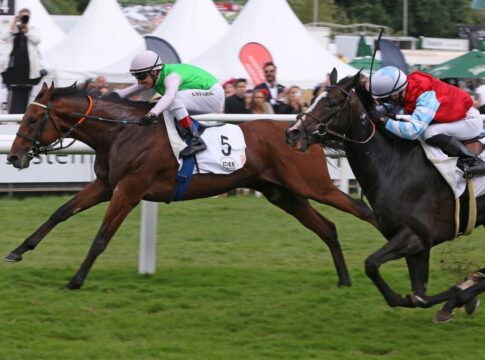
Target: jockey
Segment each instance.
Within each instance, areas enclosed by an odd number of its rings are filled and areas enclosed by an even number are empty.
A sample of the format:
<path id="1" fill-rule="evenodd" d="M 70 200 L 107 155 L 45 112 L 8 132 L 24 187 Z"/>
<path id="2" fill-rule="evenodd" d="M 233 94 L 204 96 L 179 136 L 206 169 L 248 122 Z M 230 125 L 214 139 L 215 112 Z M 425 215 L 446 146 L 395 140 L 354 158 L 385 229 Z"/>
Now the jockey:
<path id="1" fill-rule="evenodd" d="M 160 58 L 155 52 L 147 50 L 139 53 L 132 60 L 130 67 L 130 73 L 138 80 L 136 84 L 116 92 L 122 97 L 128 97 L 142 90 L 154 89 L 162 96 L 150 111 L 138 123 L 144 127 L 158 121 L 158 117 L 163 111 L 168 110 L 184 129 L 188 130 L 190 137 L 190 144 L 179 153 L 181 158 L 189 157 L 200 151 L 205 150 L 206 146 L 195 126 L 189 114 L 202 114 L 222 111 L 224 103 L 224 90 L 213 75 L 197 67 L 187 64 L 163 64 Z"/>
<path id="2" fill-rule="evenodd" d="M 459 141 L 475 138 L 483 131 L 483 122 L 478 111 L 473 106 L 473 101 L 469 94 L 462 90 L 424 73 L 416 71 L 407 76 L 398 68 L 391 66 L 387 66 L 378 70 L 372 75 L 371 84 L 371 92 L 373 97 L 387 108 L 403 108 L 406 113 L 411 114 L 410 121 L 399 121 L 383 116 L 381 120 L 389 132 L 406 139 L 413 140 L 421 136 L 429 145 L 439 147 L 446 155 L 460 158 L 459 165 L 463 169 L 465 178 L 485 174 L 485 163 Z"/>

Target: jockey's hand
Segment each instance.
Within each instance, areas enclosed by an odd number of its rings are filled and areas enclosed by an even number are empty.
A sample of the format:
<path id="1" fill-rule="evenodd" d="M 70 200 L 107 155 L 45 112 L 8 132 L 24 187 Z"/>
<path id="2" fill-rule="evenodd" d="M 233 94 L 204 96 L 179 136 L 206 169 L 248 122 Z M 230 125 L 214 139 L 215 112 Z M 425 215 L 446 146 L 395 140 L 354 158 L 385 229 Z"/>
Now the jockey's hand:
<path id="1" fill-rule="evenodd" d="M 384 117 L 385 116 L 388 118 L 395 120 L 397 120 L 397 117 L 395 113 L 391 111 L 385 111 L 384 113 Z"/>
<path id="2" fill-rule="evenodd" d="M 138 125 L 143 126 L 148 126 L 158 121 L 156 115 L 152 113 L 148 113 L 148 114 L 142 117 L 139 121 Z"/>

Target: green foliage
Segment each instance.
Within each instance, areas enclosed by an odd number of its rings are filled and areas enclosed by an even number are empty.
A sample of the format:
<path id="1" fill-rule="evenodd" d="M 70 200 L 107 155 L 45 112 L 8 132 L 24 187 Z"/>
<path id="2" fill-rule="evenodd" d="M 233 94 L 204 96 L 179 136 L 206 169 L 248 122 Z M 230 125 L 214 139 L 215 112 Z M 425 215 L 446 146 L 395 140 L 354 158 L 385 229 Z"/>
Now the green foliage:
<path id="1" fill-rule="evenodd" d="M 409 36 L 453 37 L 457 36 L 456 24 L 478 24 L 483 25 L 485 21 L 485 11 L 471 9 L 471 0 L 408 0 L 408 32 Z M 361 0 L 357 1 L 345 0 L 319 0 L 319 8 L 318 21 L 346 24 L 353 23 L 372 23 L 391 27 L 397 35 L 403 31 L 403 0 Z M 75 15 L 81 15 L 90 0 L 41 0 L 50 14 Z M 313 6 L 314 0 L 287 0 L 293 10 L 303 23 L 313 22 Z M 122 6 L 141 4 L 157 4 L 171 2 L 174 0 L 118 0 Z M 237 3 L 244 5 L 247 0 L 238 0 Z"/>
<path id="2" fill-rule="evenodd" d="M 81 13 L 78 8 L 76 1 L 72 0 L 41 0 L 48 13 L 55 15 L 78 15 Z"/>
<path id="3" fill-rule="evenodd" d="M 318 21 L 331 22 L 341 22 L 346 20 L 345 14 L 341 10 L 340 8 L 335 5 L 333 0 L 320 0 L 318 6 Z M 288 0 L 289 4 L 302 23 L 306 23 L 313 22 L 313 0 Z"/>
<path id="4" fill-rule="evenodd" d="M 77 215 L 55 228 L 34 251 L 26 253 L 22 262 L 15 264 L 0 262 L 0 359 L 102 360 L 119 359 L 193 359 L 197 360 L 256 359 L 381 359 L 397 360 L 420 359 L 482 359 L 485 348 L 482 338 L 485 313 L 481 307 L 475 316 L 468 317 L 458 310 L 455 322 L 444 325 L 431 324 L 431 319 L 437 309 L 401 309 L 388 307 L 363 270 L 364 259 L 384 243 L 382 236 L 368 224 L 332 208 L 318 205 L 318 209 L 336 224 L 353 281 L 352 288 L 337 288 L 335 271 L 327 247 L 316 236 L 294 219 L 261 198 L 239 196 L 214 198 L 159 206 L 157 257 L 157 273 L 151 277 L 136 274 L 138 256 L 139 208 L 131 213 L 92 270 L 83 288 L 73 292 L 60 290 L 80 266 L 97 231 L 107 205 L 103 204 Z M 67 197 L 46 196 L 21 199 L 1 198 L 2 225 L 1 255 L 6 255 L 42 223 Z M 473 235 L 439 247 L 432 252 L 430 292 L 437 292 L 448 287 L 482 262 L 485 249 L 483 230 L 479 229 Z M 382 266 L 383 275 L 397 291 L 406 294 L 409 290 L 409 281 L 404 260 Z"/>

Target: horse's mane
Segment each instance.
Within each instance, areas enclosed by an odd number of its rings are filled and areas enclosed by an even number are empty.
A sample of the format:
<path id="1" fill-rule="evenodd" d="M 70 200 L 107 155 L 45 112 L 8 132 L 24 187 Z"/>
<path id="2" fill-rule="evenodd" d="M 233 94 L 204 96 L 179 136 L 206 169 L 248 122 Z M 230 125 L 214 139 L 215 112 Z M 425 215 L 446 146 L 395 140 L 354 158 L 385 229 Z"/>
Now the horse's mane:
<path id="1" fill-rule="evenodd" d="M 75 97 L 86 98 L 89 94 L 89 85 L 90 81 L 89 80 L 80 85 L 76 82 L 69 86 L 65 87 L 59 87 L 54 89 L 51 99 L 52 100 L 65 97 Z M 110 102 L 137 108 L 141 108 L 145 109 L 148 107 L 153 106 L 150 102 L 144 101 L 136 101 L 122 98 L 118 96 L 107 96 L 102 98 L 105 101 Z M 38 94 L 35 99 L 38 100 L 44 94 L 47 89 L 42 89 Z"/>

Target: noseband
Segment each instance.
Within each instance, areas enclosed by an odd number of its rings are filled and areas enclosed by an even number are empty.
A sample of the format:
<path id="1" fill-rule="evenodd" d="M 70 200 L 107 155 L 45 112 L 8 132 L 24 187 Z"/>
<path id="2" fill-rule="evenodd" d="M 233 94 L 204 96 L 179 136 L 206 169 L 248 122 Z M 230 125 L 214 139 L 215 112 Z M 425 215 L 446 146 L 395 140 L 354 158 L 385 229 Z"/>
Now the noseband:
<path id="1" fill-rule="evenodd" d="M 321 119 L 308 112 L 302 112 L 297 116 L 297 120 L 302 120 L 301 123 L 305 133 L 305 137 L 309 138 L 309 134 L 308 130 L 304 124 L 303 119 L 304 116 L 309 116 L 317 122 L 316 129 L 310 135 L 319 137 L 323 137 L 328 134 L 339 138 L 345 141 L 360 144 L 364 144 L 371 140 L 375 133 L 376 129 L 374 122 L 370 121 L 372 128 L 371 133 L 367 139 L 363 140 L 356 140 L 349 138 L 344 134 L 339 133 L 328 128 L 328 124 L 332 123 L 327 121 L 333 118 L 338 117 L 341 112 L 347 105 L 351 108 L 352 107 L 351 100 L 351 94 L 347 91 L 337 85 L 332 85 L 327 88 L 336 88 L 346 95 L 346 97 L 342 104 L 337 105 L 335 110 Z"/>
<path id="2" fill-rule="evenodd" d="M 37 157 L 41 154 L 46 154 L 49 152 L 67 148 L 71 146 L 76 141 L 75 139 L 65 146 L 64 145 L 63 141 L 74 132 L 77 127 L 85 121 L 85 117 L 84 116 L 63 134 L 56 123 L 50 115 L 50 111 L 52 108 L 50 101 L 45 105 L 35 101 L 30 103 L 45 109 L 45 111 L 42 116 L 40 123 L 36 130 L 34 137 L 26 135 L 18 131 L 16 135 L 33 143 L 33 145 L 29 150 L 28 155 L 30 158 Z M 40 141 L 42 134 L 49 119 L 50 119 L 59 136 L 53 143 L 43 146 Z M 92 97 L 88 95 L 89 105 L 85 115 L 89 115 L 92 109 L 93 105 Z"/>

